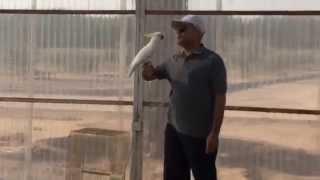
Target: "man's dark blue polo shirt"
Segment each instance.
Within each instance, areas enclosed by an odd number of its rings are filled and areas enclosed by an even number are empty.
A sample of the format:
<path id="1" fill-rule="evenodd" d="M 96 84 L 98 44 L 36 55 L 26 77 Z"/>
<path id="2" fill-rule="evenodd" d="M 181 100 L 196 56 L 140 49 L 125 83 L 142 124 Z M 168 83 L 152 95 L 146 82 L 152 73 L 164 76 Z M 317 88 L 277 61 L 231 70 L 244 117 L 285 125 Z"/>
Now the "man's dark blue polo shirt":
<path id="1" fill-rule="evenodd" d="M 227 90 L 226 69 L 223 61 L 220 56 L 203 46 L 200 47 L 200 48 L 194 51 L 189 55 L 182 53 L 174 55 L 168 60 L 156 67 L 156 72 L 158 79 L 165 79 L 169 80 L 171 87 L 170 100 L 168 116 L 168 122 L 174 126 L 178 132 L 195 137 L 207 137 L 212 127 L 214 110 L 214 105 L 216 94 L 225 94 Z"/>

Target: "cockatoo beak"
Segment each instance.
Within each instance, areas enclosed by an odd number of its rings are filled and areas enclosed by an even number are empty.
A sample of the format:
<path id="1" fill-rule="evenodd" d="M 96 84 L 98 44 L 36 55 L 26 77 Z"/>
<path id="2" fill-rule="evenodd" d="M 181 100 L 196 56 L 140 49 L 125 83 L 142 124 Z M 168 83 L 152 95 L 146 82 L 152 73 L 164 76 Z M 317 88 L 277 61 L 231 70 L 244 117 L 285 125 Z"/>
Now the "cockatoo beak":
<path id="1" fill-rule="evenodd" d="M 148 34 L 144 34 L 144 36 L 149 38 L 153 37 L 153 33 L 146 33 Z"/>

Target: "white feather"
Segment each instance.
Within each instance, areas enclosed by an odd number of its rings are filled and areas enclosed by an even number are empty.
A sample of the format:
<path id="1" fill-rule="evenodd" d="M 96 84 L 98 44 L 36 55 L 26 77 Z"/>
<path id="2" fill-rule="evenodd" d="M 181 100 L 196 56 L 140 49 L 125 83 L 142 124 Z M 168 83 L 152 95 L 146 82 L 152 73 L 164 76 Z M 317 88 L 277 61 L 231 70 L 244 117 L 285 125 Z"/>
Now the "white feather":
<path id="1" fill-rule="evenodd" d="M 142 48 L 139 51 L 134 58 L 130 65 L 129 70 L 129 77 L 131 77 L 134 71 L 135 72 L 137 68 L 140 64 L 143 64 L 149 60 L 152 56 L 155 50 L 158 49 L 159 43 L 162 38 L 160 37 L 163 36 L 160 32 L 158 32 L 150 34 L 151 38 L 151 40 Z"/>

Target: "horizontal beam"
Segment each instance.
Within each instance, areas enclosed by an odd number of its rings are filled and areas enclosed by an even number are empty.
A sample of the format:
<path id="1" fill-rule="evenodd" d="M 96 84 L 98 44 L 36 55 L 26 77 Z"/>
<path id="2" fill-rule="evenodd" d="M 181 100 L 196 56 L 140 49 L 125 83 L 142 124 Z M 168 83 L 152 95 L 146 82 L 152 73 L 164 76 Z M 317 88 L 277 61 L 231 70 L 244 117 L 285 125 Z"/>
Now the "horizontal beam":
<path id="1" fill-rule="evenodd" d="M 63 15 L 74 15 L 78 14 L 91 15 L 135 15 L 135 10 L 44 10 L 26 9 L 0 9 L 0 14 L 44 14 Z"/>
<path id="2" fill-rule="evenodd" d="M 276 15 L 281 16 L 311 16 L 309 15 L 315 16 L 320 15 L 320 11 L 302 11 L 304 10 L 296 11 L 262 11 L 258 10 L 254 11 L 243 11 L 225 10 L 221 11 L 211 10 L 145 10 L 146 15 L 185 15 L 189 14 L 200 15 L 242 15 L 244 16 L 249 15 L 272 16 Z M 137 12 L 134 10 L 55 10 L 45 9 L 41 10 L 37 9 L 0 9 L 0 14 L 55 14 L 59 15 L 75 14 L 102 15 L 133 15 Z"/>
<path id="3" fill-rule="evenodd" d="M 255 15 L 266 16 L 276 16 L 274 15 L 281 16 L 301 16 L 320 15 L 320 11 L 235 11 L 229 10 L 217 11 L 213 11 L 207 10 L 209 11 L 199 10 L 146 10 L 146 15 L 185 15 L 189 14 L 198 15 L 236 15 L 251 16 Z"/>
<path id="4" fill-rule="evenodd" d="M 108 100 L 94 100 L 90 99 L 86 100 L 82 99 L 67 99 L 45 98 L 32 98 L 12 97 L 0 97 L 0 102 L 7 102 L 30 103 L 48 103 L 71 104 L 75 104 L 98 105 L 107 105 L 128 106 L 132 106 L 134 102 L 130 101 L 126 101 Z M 295 109 L 277 108 L 256 107 L 236 106 L 226 106 L 225 110 L 232 111 L 241 111 L 254 112 L 277 113 L 296 114 L 315 115 L 320 115 L 320 110 Z M 167 107 L 169 103 L 165 102 L 155 102 L 147 101 L 149 102 L 144 102 L 144 106 L 149 107 Z"/>
<path id="5" fill-rule="evenodd" d="M 299 109 L 295 109 L 277 108 L 273 108 L 257 107 L 253 107 L 235 106 L 228 106 L 227 105 L 226 110 L 233 111 L 240 111 L 257 112 L 274 113 L 278 113 L 295 114 L 313 115 L 320 115 L 320 110 L 315 110 Z"/>
<path id="6" fill-rule="evenodd" d="M 275 113 L 297 114 L 314 115 L 320 115 L 320 110 L 315 110 L 299 109 L 295 109 L 277 108 L 257 107 L 238 106 L 227 106 L 226 105 L 225 110 L 232 111 L 239 111 L 256 112 Z M 152 107 L 164 107 L 168 106 L 168 103 L 158 102 L 144 102 L 145 106 Z"/>
<path id="7" fill-rule="evenodd" d="M 126 101 L 106 100 L 97 100 L 89 99 L 91 100 L 81 99 L 68 99 L 48 98 L 33 98 L 15 97 L 0 97 L 0 102 L 12 102 L 31 103 L 50 103 L 57 104 L 55 103 L 62 104 L 79 104 L 98 105 L 113 105 L 126 106 L 130 106 L 132 105 L 132 101 Z"/>
<path id="8" fill-rule="evenodd" d="M 82 173 L 89 174 L 97 175 L 104 176 L 110 176 L 113 174 L 110 172 L 104 172 L 89 170 L 82 170 Z"/>

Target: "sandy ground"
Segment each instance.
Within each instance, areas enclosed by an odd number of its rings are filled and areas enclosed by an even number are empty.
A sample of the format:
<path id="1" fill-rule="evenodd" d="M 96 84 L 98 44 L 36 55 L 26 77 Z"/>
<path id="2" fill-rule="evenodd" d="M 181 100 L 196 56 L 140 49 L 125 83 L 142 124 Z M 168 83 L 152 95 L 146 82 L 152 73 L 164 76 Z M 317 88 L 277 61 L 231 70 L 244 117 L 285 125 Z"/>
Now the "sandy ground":
<path id="1" fill-rule="evenodd" d="M 242 112 L 227 112 L 221 136 L 218 162 L 219 168 L 219 175 L 221 180 L 320 180 L 320 116 L 292 115 Z M 1 161 L 0 168 L 0 179 L 11 180 L 22 180 L 28 172 L 27 164 L 24 158 L 26 150 L 27 134 L 31 132 L 26 130 L 32 125 L 32 143 L 31 149 L 33 157 L 33 169 L 29 171 L 32 175 L 34 180 L 52 179 L 57 180 L 64 180 L 68 137 L 73 130 L 85 128 L 97 128 L 130 131 L 131 121 L 131 109 L 123 107 L 113 107 L 86 105 L 38 105 L 32 107 L 28 104 L 6 103 L 0 103 L 0 157 Z M 280 84 L 231 93 L 229 97 L 228 103 L 234 105 L 241 105 L 271 107 L 319 109 L 320 96 L 319 84 L 317 80 L 311 80 Z M 145 153 L 144 180 L 160 180 L 162 176 L 161 156 L 151 153 L 147 147 Z M 147 136 L 145 140 L 148 147 L 152 144 L 151 151 L 161 148 L 158 142 L 154 142 Z M 87 180 L 98 180 L 97 176 L 87 177 Z M 92 164 L 98 164 L 98 160 L 88 160 Z M 104 158 L 98 153 L 94 159 Z M 39 173 L 40 169 L 48 173 Z M 32 124 L 28 123 L 32 116 Z M 24 170 L 17 173 L 18 169 Z"/>
<path id="2" fill-rule="evenodd" d="M 255 89 L 255 88 L 250 89 L 229 94 L 227 104 L 246 106 L 271 107 L 283 108 L 287 108 L 310 109 L 319 109 L 320 103 L 320 79 L 312 79 L 314 80 L 299 81 L 292 83 L 281 83 L 267 86 Z"/>
<path id="3" fill-rule="evenodd" d="M 221 180 L 308 180 L 313 180 L 320 179 L 320 117 L 313 115 L 279 114 L 281 113 L 263 113 L 245 112 L 227 111 L 220 141 L 219 157 L 218 158 L 219 176 Z M 229 105 L 253 106 L 268 107 L 309 109 L 319 109 L 320 101 L 320 89 L 318 80 L 308 80 L 291 83 L 284 83 L 236 92 L 229 94 L 228 101 Z M 156 163 L 152 158 L 145 158 L 145 172 L 151 172 L 146 174 L 146 179 L 161 179 L 162 175 L 161 161 Z"/>

